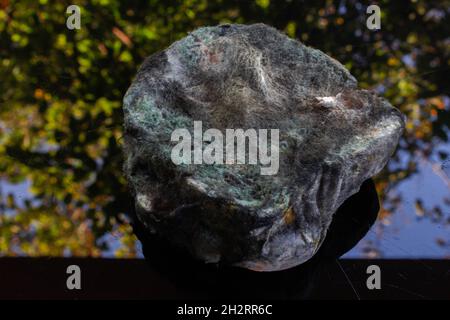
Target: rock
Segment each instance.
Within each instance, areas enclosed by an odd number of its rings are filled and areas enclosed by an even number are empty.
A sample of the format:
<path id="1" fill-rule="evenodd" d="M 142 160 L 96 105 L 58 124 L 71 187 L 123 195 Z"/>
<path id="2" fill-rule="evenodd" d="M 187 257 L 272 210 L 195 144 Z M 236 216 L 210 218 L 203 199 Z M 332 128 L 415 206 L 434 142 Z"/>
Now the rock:
<path id="1" fill-rule="evenodd" d="M 340 64 L 320 51 L 306 46 L 263 24 L 248 25 L 228 25 L 200 28 L 162 52 L 154 54 L 144 62 L 124 99 L 125 133 L 124 137 L 125 171 L 135 199 L 137 216 L 150 233 L 159 235 L 205 262 L 219 262 L 261 271 L 283 270 L 303 263 L 314 255 L 322 244 L 335 212 L 344 201 L 359 190 L 362 183 L 382 169 L 395 149 L 404 127 L 403 115 L 385 100 L 369 91 L 358 89 L 356 79 Z M 197 136 L 193 123 L 201 123 L 204 140 L 207 129 L 216 129 L 214 133 L 226 133 L 228 129 L 254 129 L 260 140 L 264 133 L 278 131 L 279 137 L 272 135 L 267 144 L 270 155 L 278 154 L 278 168 L 273 174 L 263 174 L 268 162 L 250 163 L 251 155 L 261 156 L 261 144 L 257 145 L 259 153 L 249 146 L 245 151 L 248 160 L 238 164 L 205 164 L 205 156 L 196 159 L 196 147 L 206 150 L 208 143 Z M 178 140 L 173 141 L 173 133 L 182 128 L 193 137 L 193 158 L 178 165 L 173 160 L 173 152 Z M 228 140 L 223 142 L 223 158 L 227 157 Z"/>

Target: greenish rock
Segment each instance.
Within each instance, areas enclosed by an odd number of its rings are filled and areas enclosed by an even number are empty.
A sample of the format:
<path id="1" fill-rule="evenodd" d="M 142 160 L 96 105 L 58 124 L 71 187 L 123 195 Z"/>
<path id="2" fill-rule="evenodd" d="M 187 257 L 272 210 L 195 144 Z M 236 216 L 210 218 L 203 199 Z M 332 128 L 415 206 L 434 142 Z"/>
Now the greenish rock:
<path id="1" fill-rule="evenodd" d="M 336 210 L 345 200 L 358 191 L 363 181 L 375 175 L 383 168 L 394 151 L 404 128 L 404 119 L 400 112 L 373 92 L 358 89 L 356 80 L 340 63 L 318 50 L 310 48 L 263 24 L 249 25 L 226 25 L 200 28 L 163 51 L 150 56 L 143 64 L 124 98 L 124 135 L 125 172 L 135 199 L 137 215 L 147 230 L 188 251 L 196 258 L 212 263 L 222 262 L 260 271 L 282 270 L 298 265 L 310 259 L 321 246 Z M 193 121 L 202 121 L 203 128 L 215 128 L 223 132 L 227 129 L 279 129 L 279 169 L 275 175 L 261 175 L 261 164 L 175 164 L 170 157 L 175 143 L 170 138 L 175 129 L 185 128 L 193 134 Z"/>

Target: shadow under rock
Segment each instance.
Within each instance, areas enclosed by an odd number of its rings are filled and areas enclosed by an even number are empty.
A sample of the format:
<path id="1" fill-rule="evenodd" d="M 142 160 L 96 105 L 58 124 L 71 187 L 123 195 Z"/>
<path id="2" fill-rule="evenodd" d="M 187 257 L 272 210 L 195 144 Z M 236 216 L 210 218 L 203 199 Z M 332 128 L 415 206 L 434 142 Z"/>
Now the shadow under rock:
<path id="1" fill-rule="evenodd" d="M 149 266 L 167 278 L 176 286 L 189 295 L 211 298 L 249 298 L 256 299 L 261 298 L 284 299 L 306 299 L 314 296 L 314 289 L 320 278 L 325 275 L 326 268 L 337 259 L 356 245 L 365 235 L 376 220 L 379 209 L 379 202 L 373 179 L 368 179 L 362 185 L 359 192 L 352 196 L 343 203 L 334 216 L 326 237 L 318 252 L 308 261 L 296 267 L 286 270 L 274 272 L 257 272 L 230 266 L 218 264 L 209 264 L 193 259 L 189 254 L 170 245 L 166 240 L 151 235 L 136 218 L 133 225 L 134 231 L 142 244 L 144 255 Z"/>

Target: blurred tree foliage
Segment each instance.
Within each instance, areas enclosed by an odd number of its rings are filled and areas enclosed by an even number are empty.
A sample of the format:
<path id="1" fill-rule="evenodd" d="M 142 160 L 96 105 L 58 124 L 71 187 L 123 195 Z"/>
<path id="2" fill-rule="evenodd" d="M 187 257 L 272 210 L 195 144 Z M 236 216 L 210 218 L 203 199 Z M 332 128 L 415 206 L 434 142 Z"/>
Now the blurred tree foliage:
<path id="1" fill-rule="evenodd" d="M 121 241 L 116 256 L 132 256 L 136 255 L 135 242 L 126 215 L 131 209 L 132 204 L 122 172 L 121 151 L 122 121 L 121 100 L 140 64 L 149 55 L 164 48 L 197 27 L 228 22 L 245 23 L 265 22 L 310 45 L 320 49 L 346 65 L 363 87 L 375 90 L 382 94 L 407 115 L 407 129 L 398 151 L 390 166 L 378 178 L 377 185 L 384 202 L 384 216 L 395 209 L 400 199 L 387 199 L 387 191 L 398 182 L 416 172 L 418 160 L 428 158 L 436 143 L 446 140 L 450 122 L 449 103 L 449 64 L 450 30 L 448 1 L 373 1 L 364 3 L 356 0 L 320 1 L 271 0 L 239 1 L 176 0 L 170 1 L 76 0 L 81 9 L 81 30 L 66 29 L 66 9 L 73 1 L 40 0 L 30 1 L 0 0 L 0 179 L 14 183 L 30 181 L 33 198 L 20 205 L 13 195 L 0 194 L 0 255 L 64 255 L 98 256 L 109 247 L 104 235 L 115 236 Z M 379 4 L 382 15 L 380 32 L 366 29 L 366 7 L 371 4 Z M 440 157 L 445 161 L 447 154 L 441 152 Z"/>

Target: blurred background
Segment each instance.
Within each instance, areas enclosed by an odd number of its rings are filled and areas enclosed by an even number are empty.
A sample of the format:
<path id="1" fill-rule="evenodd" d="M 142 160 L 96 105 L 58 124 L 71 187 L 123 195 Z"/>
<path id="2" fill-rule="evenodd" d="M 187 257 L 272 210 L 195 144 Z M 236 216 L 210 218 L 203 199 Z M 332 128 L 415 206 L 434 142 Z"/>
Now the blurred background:
<path id="1" fill-rule="evenodd" d="M 263 22 L 273 26 L 308 45 L 321 50 L 343 63 L 359 81 L 361 87 L 374 90 L 387 99 L 407 116 L 406 130 L 395 155 L 383 172 L 375 178 L 382 206 L 377 223 L 360 243 L 345 256 L 371 258 L 450 258 L 450 144 L 449 140 L 450 110 L 449 66 L 450 62 L 450 1 L 360 1 L 352 0 L 320 1 L 271 0 L 237 1 L 180 0 L 162 1 L 119 0 L 29 1 L 0 0 L 0 256 L 65 256 L 142 257 L 141 249 L 132 231 L 127 214 L 133 206 L 122 171 L 122 99 L 139 66 L 147 56 L 165 48 L 198 27 L 223 23 L 249 23 Z M 366 28 L 366 7 L 375 3 L 381 8 L 381 30 L 371 31 Z M 76 3 L 81 9 L 81 30 L 69 30 L 66 26 L 66 7 Z"/>

